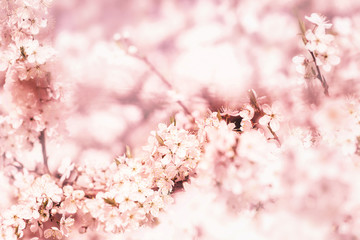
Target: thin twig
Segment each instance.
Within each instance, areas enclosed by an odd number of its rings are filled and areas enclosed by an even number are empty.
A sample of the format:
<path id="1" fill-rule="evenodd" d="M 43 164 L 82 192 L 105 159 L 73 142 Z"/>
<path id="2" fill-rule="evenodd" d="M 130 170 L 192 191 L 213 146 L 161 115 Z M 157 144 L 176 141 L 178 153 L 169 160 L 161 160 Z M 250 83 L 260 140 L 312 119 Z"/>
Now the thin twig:
<path id="1" fill-rule="evenodd" d="M 255 109 L 255 111 L 260 115 L 258 115 L 259 117 L 258 118 L 265 115 L 264 111 L 262 109 L 259 104 L 257 100 L 257 97 L 255 91 L 252 89 L 251 88 L 248 92 L 249 97 L 250 101 L 250 103 Z M 270 125 L 268 125 L 268 128 L 273 136 L 273 137 L 281 146 L 281 143 L 276 133 L 271 129 Z"/>
<path id="2" fill-rule="evenodd" d="M 48 159 L 46 151 L 46 143 L 45 132 L 45 128 L 44 130 L 40 132 L 39 140 L 42 148 L 43 161 L 44 165 L 44 169 L 45 173 L 51 174 L 50 173 L 48 166 Z"/>
<path id="3" fill-rule="evenodd" d="M 171 83 L 158 71 L 154 65 L 150 62 L 146 56 L 133 55 L 135 56 L 135 57 L 145 63 L 155 75 L 157 75 L 159 78 L 168 88 L 173 89 L 173 87 Z"/>
<path id="4" fill-rule="evenodd" d="M 186 107 L 182 101 L 178 100 L 177 102 L 183 109 L 185 113 L 193 118 L 193 117 L 191 113 L 187 107 Z"/>
<path id="5" fill-rule="evenodd" d="M 318 65 L 316 63 L 316 59 L 314 53 L 311 51 L 309 51 L 312 57 L 316 67 L 317 73 L 317 77 L 320 81 L 324 89 L 324 94 L 327 96 L 329 96 L 328 89 L 329 87 L 325 79 L 322 75 L 320 71 L 320 69 Z"/>
<path id="6" fill-rule="evenodd" d="M 173 86 L 164 76 L 149 60 L 146 56 L 138 52 L 133 52 L 129 51 L 129 47 L 133 46 L 130 40 L 126 37 L 121 37 L 117 40 L 117 44 L 122 48 L 125 49 L 128 55 L 133 57 L 143 62 L 151 71 L 153 73 L 166 85 L 169 89 L 174 90 Z M 176 102 L 181 106 L 185 113 L 186 114 L 191 117 L 191 121 L 195 123 L 195 118 L 194 118 L 189 110 L 186 106 L 181 100 L 177 100 Z"/>
<path id="7" fill-rule="evenodd" d="M 276 133 L 272 130 L 270 126 L 268 126 L 268 128 L 272 134 L 274 138 L 279 144 L 281 147 L 281 143 Z"/>
<path id="8" fill-rule="evenodd" d="M 19 170 L 24 169 L 24 166 L 22 162 L 21 164 L 21 162 L 16 159 L 18 158 L 13 158 L 13 163 L 11 164 Z M 17 164 L 19 165 L 16 165 Z"/>
<path id="9" fill-rule="evenodd" d="M 148 66 L 152 73 L 153 72 L 169 89 L 173 90 L 174 88 L 172 84 L 165 78 L 163 74 L 160 73 L 154 65 L 150 62 L 146 56 L 136 55 L 131 55 L 133 56 L 140 60 Z M 190 111 L 186 106 L 181 100 L 180 100 L 175 101 L 179 104 L 187 115 L 190 116 L 192 121 L 195 122 L 195 118 L 192 115 Z"/>
<path id="10" fill-rule="evenodd" d="M 314 53 L 314 52 L 309 50 L 309 52 L 311 55 L 313 60 L 316 67 L 317 73 L 317 77 L 320 81 L 324 89 L 324 94 L 327 96 L 329 96 L 329 92 L 328 91 L 329 87 L 324 77 L 325 76 L 322 76 L 319 66 L 316 63 L 316 59 Z M 304 45 L 305 45 L 309 42 L 308 41 L 305 36 L 306 30 L 304 22 L 299 18 L 298 14 L 296 14 L 298 19 L 299 26 L 301 31 L 301 34 Z"/>

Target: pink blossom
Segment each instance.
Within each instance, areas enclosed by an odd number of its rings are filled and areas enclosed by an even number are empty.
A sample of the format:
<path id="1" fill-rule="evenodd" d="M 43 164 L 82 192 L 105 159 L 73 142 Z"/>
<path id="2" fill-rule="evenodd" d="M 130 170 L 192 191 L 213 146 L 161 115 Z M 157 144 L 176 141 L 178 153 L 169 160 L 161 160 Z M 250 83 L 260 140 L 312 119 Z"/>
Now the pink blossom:
<path id="1" fill-rule="evenodd" d="M 283 118 L 279 111 L 278 107 L 276 106 L 270 107 L 269 105 L 265 104 L 262 107 L 263 110 L 265 114 L 262 118 L 259 119 L 259 123 L 264 126 L 268 126 L 272 129 L 271 130 L 275 132 L 279 130 L 280 128 L 280 120 L 281 122 Z"/>
<path id="2" fill-rule="evenodd" d="M 239 114 L 243 119 L 242 119 L 243 121 L 250 120 L 254 117 L 255 110 L 254 109 L 250 104 L 246 104 L 243 109 L 244 110 L 241 110 Z"/>
<path id="3" fill-rule="evenodd" d="M 319 32 L 325 32 L 325 29 L 330 29 L 332 25 L 332 24 L 327 21 L 325 17 L 316 13 L 312 13 L 310 17 L 306 16 L 305 15 L 305 19 L 306 19 L 312 23 L 316 25 L 317 25 L 317 27 L 316 31 Z"/>
<path id="4" fill-rule="evenodd" d="M 54 239 L 62 239 L 63 235 L 61 231 L 57 228 L 56 227 L 52 227 L 50 228 L 45 230 L 44 232 L 44 236 L 47 240 L 47 238 L 51 238 L 52 237 Z"/>
<path id="5" fill-rule="evenodd" d="M 299 73 L 304 75 L 307 71 L 305 70 L 307 69 L 309 64 L 309 60 L 304 57 L 306 56 L 300 55 L 293 57 L 292 61 L 296 64 L 296 71 L 299 72 Z"/>
<path id="6" fill-rule="evenodd" d="M 30 34 L 35 35 L 39 34 L 40 28 L 45 28 L 47 25 L 47 20 L 43 18 L 34 16 L 34 15 L 30 9 L 30 8 L 25 7 L 23 8 L 18 8 L 17 11 L 17 17 L 19 18 L 18 23 L 18 25 L 20 28 L 27 29 L 29 30 Z"/>
<path id="7" fill-rule="evenodd" d="M 336 54 L 336 50 L 333 48 L 329 48 L 327 52 L 323 54 L 321 54 L 316 57 L 316 64 L 320 66 L 324 69 L 324 71 L 328 72 L 331 70 L 332 66 L 335 66 L 339 64 L 340 63 L 340 59 Z"/>
<path id="8" fill-rule="evenodd" d="M 75 166 L 75 164 L 71 162 L 71 159 L 69 158 L 65 158 L 61 163 L 61 165 L 58 170 L 59 173 L 63 175 L 62 176 L 60 180 L 62 182 L 68 178 L 69 178 L 71 173 L 73 170 Z"/>
<path id="9" fill-rule="evenodd" d="M 124 224 L 125 225 L 120 211 L 116 209 L 111 209 L 107 214 L 105 224 L 105 231 L 115 233 L 121 231 L 121 230 Z"/>
<path id="10" fill-rule="evenodd" d="M 157 217 L 159 214 L 160 208 L 161 210 L 164 206 L 164 202 L 162 198 L 158 195 L 154 195 L 154 197 L 149 201 L 148 201 L 145 203 L 147 211 L 148 211 L 155 217 Z"/>
<path id="11" fill-rule="evenodd" d="M 17 0 L 0 2 L 0 142 L 1 168 L 8 181 L 0 182 L 14 189 L 11 200 L 0 202 L 5 209 L 0 217 L 0 239 L 38 238 L 69 239 L 95 238 L 156 239 L 350 239 L 360 235 L 359 207 L 360 119 L 359 99 L 360 85 L 357 80 L 360 75 L 358 53 L 360 38 L 356 1 L 344 0 L 340 6 L 333 1 L 313 3 L 300 11 L 307 11 L 316 6 L 336 15 L 347 16 L 347 23 L 335 23 L 335 32 L 329 31 L 331 24 L 320 14 L 311 14 L 306 25 L 299 21 L 304 53 L 293 58 L 297 70 L 305 80 L 303 85 L 294 84 L 295 73 L 291 69 L 291 58 L 296 50 L 297 32 L 296 19 L 287 10 L 300 2 L 276 1 L 250 1 L 127 1 L 97 1 L 95 6 L 89 1 L 58 1 L 52 8 L 56 23 L 45 29 L 52 21 L 47 8 L 52 0 Z M 107 39 L 126 27 L 133 35 Z M 117 8 L 133 14 L 116 14 Z M 254 90 L 245 92 L 252 87 L 264 97 L 257 97 Z M 59 50 L 55 62 L 54 49 Z M 67 80 L 73 92 L 66 88 Z M 70 108 L 71 114 L 63 113 Z"/>
<path id="12" fill-rule="evenodd" d="M 306 48 L 310 51 L 316 51 L 320 53 L 325 53 L 327 50 L 330 44 L 334 39 L 333 35 L 327 34 L 324 33 L 326 32 L 317 32 L 313 33 L 313 31 L 309 30 L 308 30 L 305 35 L 305 36 L 308 41 L 306 44 Z"/>
<path id="13" fill-rule="evenodd" d="M 60 230 L 64 236 L 68 237 L 68 235 L 71 230 L 70 230 L 71 228 L 74 224 L 75 220 L 72 218 L 71 217 L 65 218 L 65 216 L 63 215 L 60 221 Z"/>
<path id="14" fill-rule="evenodd" d="M 25 41 L 22 45 L 23 48 L 24 46 L 24 50 L 27 55 L 27 61 L 30 63 L 44 64 L 46 61 L 53 57 L 54 53 L 54 51 L 51 47 L 47 46 L 40 46 L 39 42 L 36 40 L 28 40 L 30 41 Z"/>

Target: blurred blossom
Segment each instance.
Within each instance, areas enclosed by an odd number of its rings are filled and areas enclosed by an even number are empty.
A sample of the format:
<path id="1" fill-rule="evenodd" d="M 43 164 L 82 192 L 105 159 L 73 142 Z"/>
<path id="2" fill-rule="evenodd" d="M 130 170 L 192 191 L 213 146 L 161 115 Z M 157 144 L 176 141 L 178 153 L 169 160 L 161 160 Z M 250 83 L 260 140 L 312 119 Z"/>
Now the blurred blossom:
<path id="1" fill-rule="evenodd" d="M 360 159 L 360 26 L 359 1 L 343 0 L 279 0 L 189 1 L 135 0 L 131 1 L 51 0 L 0 1 L 0 183 L 2 195 L 0 203 L 0 239 L 128 239 L 185 239 L 228 240 L 239 239 L 262 240 L 308 239 L 350 240 L 360 237 L 359 205 Z"/>

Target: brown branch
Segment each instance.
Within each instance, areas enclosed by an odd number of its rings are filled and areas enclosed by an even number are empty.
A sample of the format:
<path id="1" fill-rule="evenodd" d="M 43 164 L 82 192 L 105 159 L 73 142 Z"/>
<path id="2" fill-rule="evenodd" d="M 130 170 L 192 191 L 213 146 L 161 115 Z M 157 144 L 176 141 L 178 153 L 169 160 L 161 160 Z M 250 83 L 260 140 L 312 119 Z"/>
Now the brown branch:
<path id="1" fill-rule="evenodd" d="M 266 114 L 264 112 L 257 101 L 257 98 L 254 90 L 252 89 L 251 88 L 248 92 L 250 101 L 250 103 L 255 109 L 255 114 L 253 118 L 253 121 L 255 118 L 255 122 L 260 118 Z M 277 135 L 271 128 L 269 124 L 268 123 L 268 128 L 273 136 L 273 140 L 274 138 L 281 146 L 281 143 Z M 258 117 L 255 117 L 255 116 L 257 113 Z"/>
<path id="2" fill-rule="evenodd" d="M 146 56 L 136 55 L 131 55 L 133 56 L 145 63 L 155 75 L 157 75 L 159 78 L 168 88 L 173 89 L 173 87 L 171 83 L 160 73 L 154 65 L 150 62 Z"/>
<path id="3" fill-rule="evenodd" d="M 144 56 L 136 54 L 137 55 L 132 54 L 131 56 L 132 56 L 138 59 L 148 66 L 151 72 L 153 72 L 169 89 L 173 90 L 174 88 L 172 84 L 165 78 L 163 74 L 159 72 L 155 66 L 150 62 L 146 56 Z M 192 121 L 195 122 L 195 120 L 190 111 L 186 106 L 181 100 L 177 100 L 176 102 L 178 103 L 187 115 L 191 117 Z"/>
<path id="4" fill-rule="evenodd" d="M 324 77 L 321 73 L 319 66 L 316 63 L 316 58 L 314 52 L 309 50 L 309 52 L 311 55 L 315 65 L 316 66 L 317 76 L 316 76 L 320 81 L 324 89 L 324 94 L 327 96 L 329 96 L 329 92 L 328 91 L 329 87 Z M 304 45 L 305 45 L 309 42 L 308 41 L 305 36 L 306 30 L 306 28 L 304 22 L 299 17 L 297 17 L 298 19 L 299 27 L 301 31 L 301 34 Z M 296 15 L 298 15 L 297 13 Z"/>
<path id="5" fill-rule="evenodd" d="M 276 133 L 272 130 L 270 126 L 268 124 L 268 129 L 269 129 L 274 138 L 279 144 L 281 147 L 281 143 Z"/>
<path id="6" fill-rule="evenodd" d="M 42 152 L 44 167 L 44 172 L 50 174 L 50 172 L 48 166 L 48 159 L 46 151 L 46 145 L 45 130 L 47 129 L 44 129 L 44 130 L 40 132 L 39 140 L 42 148 Z"/>
<path id="7" fill-rule="evenodd" d="M 320 69 L 319 67 L 316 63 L 316 59 L 314 53 L 311 51 L 309 51 L 311 55 L 313 60 L 316 67 L 317 73 L 317 77 L 320 81 L 324 89 L 324 93 L 326 96 L 330 96 L 329 95 L 328 89 L 329 87 L 325 79 L 322 75 L 320 71 Z"/>

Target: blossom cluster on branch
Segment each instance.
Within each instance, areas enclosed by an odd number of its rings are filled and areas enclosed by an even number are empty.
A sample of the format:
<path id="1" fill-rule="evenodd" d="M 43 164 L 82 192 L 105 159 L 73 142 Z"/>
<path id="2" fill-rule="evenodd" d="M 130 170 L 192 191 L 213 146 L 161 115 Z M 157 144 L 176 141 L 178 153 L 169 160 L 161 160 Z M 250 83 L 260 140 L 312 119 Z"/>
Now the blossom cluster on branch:
<path id="1" fill-rule="evenodd" d="M 194 135 L 187 130 L 176 127 L 176 120 L 168 126 L 164 124 L 159 124 L 159 129 L 152 132 L 148 140 L 148 145 L 143 147 L 144 152 L 142 157 L 122 156 L 117 158 L 111 163 L 100 168 L 94 168 L 86 166 L 71 167 L 60 179 L 56 179 L 47 174 L 40 176 L 30 174 L 25 170 L 16 174 L 14 184 L 18 190 L 18 204 L 5 212 L 1 220 L 2 226 L 2 235 L 9 239 L 15 239 L 23 236 L 24 229 L 29 228 L 32 234 L 47 238 L 52 236 L 59 239 L 66 235 L 74 224 L 75 218 L 80 219 L 78 225 L 83 231 L 90 229 L 116 233 L 134 229 L 145 224 L 152 224 L 159 214 L 172 200 L 172 195 L 184 188 L 183 184 L 189 184 L 194 177 L 200 182 L 202 178 L 201 170 L 196 170 L 201 159 L 207 170 L 211 169 L 206 159 L 219 161 L 225 165 L 227 158 L 237 158 L 248 154 L 253 161 L 260 161 L 258 153 L 251 154 L 247 149 L 251 149 L 257 140 L 267 141 L 264 135 L 253 129 L 255 125 L 253 121 L 255 114 L 266 114 L 262 112 L 257 112 L 250 104 L 246 104 L 238 113 L 213 113 L 206 119 L 192 126 Z M 222 177 L 235 177 L 230 173 L 237 174 L 236 169 L 243 165 L 241 169 L 245 171 L 245 163 L 233 163 L 233 167 L 224 166 L 227 173 L 221 172 L 222 167 L 213 166 L 215 173 L 207 172 L 207 177 L 216 176 L 214 180 L 220 184 L 233 183 L 229 190 L 238 193 L 242 191 L 238 189 L 247 179 L 231 181 Z M 235 124 L 229 122 L 232 116 L 241 122 L 241 132 L 235 132 Z M 254 135 L 255 140 L 240 140 L 239 133 L 247 131 L 250 136 Z M 251 90 L 251 96 L 255 98 L 255 93 Z M 260 110 L 261 106 L 256 103 L 256 108 Z M 267 149 L 260 149 L 264 154 Z M 244 124 L 248 124 L 245 131 Z M 215 146 L 221 147 L 218 151 Z M 242 143 L 236 147 L 237 142 Z M 276 148 L 275 144 L 271 145 Z"/>
<path id="2" fill-rule="evenodd" d="M 306 50 L 310 53 L 310 57 L 306 57 L 303 55 L 295 56 L 293 60 L 297 65 L 297 71 L 304 75 L 304 79 L 310 81 L 316 78 L 320 80 L 324 88 L 325 94 L 328 94 L 328 87 L 325 79 L 320 70 L 320 66 L 324 71 L 329 72 L 333 66 L 340 64 L 340 59 L 337 55 L 337 50 L 333 43 L 334 37 L 332 34 L 327 34 L 326 31 L 331 28 L 332 24 L 328 23 L 325 17 L 320 15 L 314 12 L 310 17 L 306 16 L 306 20 L 307 20 L 313 24 L 313 29 L 306 29 L 305 24 L 299 20 L 299 24 L 301 29 L 302 39 L 305 45 Z"/>
<path id="3" fill-rule="evenodd" d="M 0 26 L 1 33 L 0 38 L 1 42 L 0 47 L 0 72 L 5 72 L 5 80 L 1 94 L 0 124 L 1 126 L 0 139 L 1 143 L 0 154 L 7 158 L 16 158 L 17 151 L 25 148 L 30 149 L 37 143 L 41 133 L 46 130 L 48 136 L 54 135 L 56 131 L 63 123 L 59 121 L 62 113 L 62 86 L 52 67 L 54 61 L 55 51 L 51 46 L 46 32 L 46 28 L 48 24 L 48 7 L 52 1 L 47 1 L 2 1 L 0 8 L 1 13 Z"/>
<path id="4" fill-rule="evenodd" d="M 115 52 L 120 51 L 128 57 L 145 65 L 148 72 L 141 77 L 153 76 L 164 86 L 165 106 L 175 103 L 181 110 L 174 114 L 165 111 L 165 115 L 171 115 L 170 124 L 160 123 L 148 136 L 147 143 L 131 148 L 126 145 L 124 154 L 109 161 L 97 158 L 97 164 L 92 165 L 85 161 L 70 160 L 61 162 L 58 169 L 48 167 L 47 138 L 60 133 L 64 124 L 64 91 L 55 66 L 55 51 L 48 42 L 48 9 L 52 0 L 10 0 L 0 2 L 0 70 L 3 74 L 0 95 L 0 154 L 2 158 L 1 168 L 8 184 L 12 186 L 12 205 L 1 212 L 0 219 L 0 239 L 71 239 L 78 234 L 113 234 L 129 239 L 163 239 L 157 231 L 169 233 L 166 239 L 234 239 L 234 232 L 239 239 L 308 239 L 357 239 L 360 234 L 360 216 L 358 209 L 360 190 L 358 186 L 360 166 L 360 97 L 356 94 L 348 94 L 335 84 L 325 81 L 324 70 L 329 77 L 340 63 L 341 52 L 337 46 L 337 35 L 344 37 L 338 28 L 330 32 L 331 25 L 323 15 L 314 13 L 304 18 L 313 25 L 307 29 L 303 21 L 299 20 L 301 38 L 308 56 L 300 55 L 293 58 L 297 70 L 305 81 L 305 85 L 278 88 L 278 92 L 266 89 L 248 90 L 247 100 L 230 107 L 218 103 L 203 91 L 198 97 L 212 110 L 199 109 L 191 105 L 192 98 L 183 93 L 176 94 L 178 88 L 162 74 L 127 36 L 115 35 Z M 41 146 L 42 168 L 28 169 L 22 162 L 22 152 L 27 152 L 37 144 Z M 141 80 L 138 89 L 146 88 L 146 80 Z M 299 226 L 306 233 L 293 234 Z M 181 231 L 181 235 L 170 236 L 171 231 Z M 321 87 L 325 94 L 318 94 Z"/>

